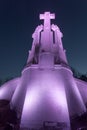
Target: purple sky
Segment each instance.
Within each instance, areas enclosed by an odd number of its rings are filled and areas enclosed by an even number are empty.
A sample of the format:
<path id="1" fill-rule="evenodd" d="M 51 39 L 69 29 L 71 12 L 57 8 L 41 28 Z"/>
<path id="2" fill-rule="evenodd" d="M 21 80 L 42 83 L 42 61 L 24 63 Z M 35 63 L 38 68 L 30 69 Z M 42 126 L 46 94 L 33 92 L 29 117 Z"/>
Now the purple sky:
<path id="1" fill-rule="evenodd" d="M 73 67 L 77 70 L 82 73 L 87 73 L 87 0 L 59 0 L 43 0 L 45 1 L 37 0 L 2 0 L 4 1 L 0 1 L 0 78 L 15 77 L 20 75 L 23 68 L 26 62 L 28 54 L 28 50 L 30 49 L 32 43 L 32 39 L 31 36 L 33 32 L 37 25 L 41 23 L 41 21 L 39 21 L 39 14 L 44 12 L 45 11 L 49 11 L 56 14 L 56 19 L 52 21 L 59 26 L 64 36 L 63 39 L 63 45 L 66 50 L 67 56 L 69 63 L 69 65 Z"/>

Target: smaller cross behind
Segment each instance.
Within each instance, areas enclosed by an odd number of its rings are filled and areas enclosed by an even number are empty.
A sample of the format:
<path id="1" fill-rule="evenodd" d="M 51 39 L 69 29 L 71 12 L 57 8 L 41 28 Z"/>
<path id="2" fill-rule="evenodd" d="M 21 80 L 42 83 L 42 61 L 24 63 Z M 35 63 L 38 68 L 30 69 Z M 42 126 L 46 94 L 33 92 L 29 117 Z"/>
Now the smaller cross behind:
<path id="1" fill-rule="evenodd" d="M 44 31 L 46 29 L 50 29 L 51 21 L 51 19 L 55 19 L 55 14 L 54 13 L 52 14 L 49 12 L 45 12 L 44 14 L 40 14 L 40 20 L 44 20 Z"/>

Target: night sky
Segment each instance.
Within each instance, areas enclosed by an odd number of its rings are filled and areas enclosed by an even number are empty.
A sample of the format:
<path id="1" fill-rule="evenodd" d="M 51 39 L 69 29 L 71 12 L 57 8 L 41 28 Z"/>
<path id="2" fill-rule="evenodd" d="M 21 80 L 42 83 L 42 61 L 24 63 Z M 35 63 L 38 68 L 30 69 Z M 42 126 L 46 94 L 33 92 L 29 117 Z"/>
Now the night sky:
<path id="1" fill-rule="evenodd" d="M 69 64 L 71 66 L 81 73 L 87 73 L 87 0 L 0 0 L 0 79 L 9 77 L 13 77 L 20 76 L 23 68 L 26 63 L 27 58 L 28 54 L 28 50 L 31 48 L 32 42 L 32 34 L 34 31 L 37 25 L 42 23 L 43 22 L 39 20 L 39 14 L 45 12 L 45 11 L 49 11 L 56 14 L 56 19 L 51 21 L 53 22 L 53 23 L 58 25 L 64 36 L 63 37 L 63 45 L 66 50 L 66 52 Z"/>

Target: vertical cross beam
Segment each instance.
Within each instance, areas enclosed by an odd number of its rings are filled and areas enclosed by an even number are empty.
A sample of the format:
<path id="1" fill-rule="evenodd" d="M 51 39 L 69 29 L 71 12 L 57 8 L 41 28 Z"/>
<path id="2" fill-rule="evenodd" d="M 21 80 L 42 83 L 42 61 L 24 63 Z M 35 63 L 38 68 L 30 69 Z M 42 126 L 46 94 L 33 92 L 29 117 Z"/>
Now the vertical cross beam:
<path id="1" fill-rule="evenodd" d="M 51 23 L 51 19 L 55 19 L 55 14 L 54 13 L 52 14 L 49 12 L 45 12 L 44 14 L 40 14 L 40 20 L 44 20 L 44 32 L 46 30 L 50 30 L 51 28 L 50 29 Z"/>

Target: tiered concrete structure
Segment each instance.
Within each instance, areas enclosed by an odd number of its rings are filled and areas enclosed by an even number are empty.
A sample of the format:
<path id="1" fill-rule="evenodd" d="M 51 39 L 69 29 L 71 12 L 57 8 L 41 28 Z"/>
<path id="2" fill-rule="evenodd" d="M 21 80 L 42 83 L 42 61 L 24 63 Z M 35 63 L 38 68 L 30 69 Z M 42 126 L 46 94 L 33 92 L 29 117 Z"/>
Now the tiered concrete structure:
<path id="1" fill-rule="evenodd" d="M 36 29 L 32 36 L 33 37 L 33 41 L 31 51 L 30 49 L 26 67 L 23 69 L 22 74 L 20 78 L 14 79 L 4 84 L 0 89 L 0 99 L 10 100 L 10 108 L 17 111 L 17 117 L 20 118 L 20 129 L 26 129 L 24 130 L 33 129 L 38 129 L 38 130 L 46 125 L 54 125 L 53 129 L 70 130 L 71 129 L 70 124 L 70 116 L 79 115 L 84 114 L 82 113 L 86 112 L 86 108 L 85 104 L 87 103 L 87 83 L 84 82 L 76 79 L 73 76 L 73 74 L 68 64 L 66 56 L 65 51 L 62 44 L 62 39 L 63 35 L 57 25 L 51 24 L 51 19 L 55 19 L 55 14 L 50 14 L 50 12 L 45 12 L 44 14 L 40 14 L 40 19 L 44 21 L 43 25 L 39 25 Z"/>

